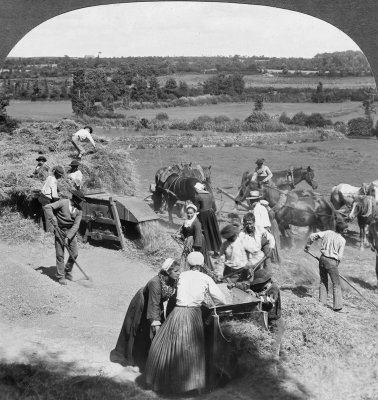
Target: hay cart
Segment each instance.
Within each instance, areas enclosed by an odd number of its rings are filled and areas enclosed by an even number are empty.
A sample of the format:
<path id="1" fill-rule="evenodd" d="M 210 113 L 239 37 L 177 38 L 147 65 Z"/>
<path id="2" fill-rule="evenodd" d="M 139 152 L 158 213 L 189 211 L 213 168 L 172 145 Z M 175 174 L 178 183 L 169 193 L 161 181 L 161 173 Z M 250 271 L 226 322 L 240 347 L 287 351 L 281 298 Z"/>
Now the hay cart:
<path id="1" fill-rule="evenodd" d="M 105 192 L 85 194 L 85 201 L 83 204 L 83 215 L 82 219 L 86 224 L 84 239 L 86 241 L 90 238 L 96 241 L 110 241 L 119 242 L 123 251 L 125 248 L 124 235 L 132 239 L 144 237 L 144 233 L 148 231 L 152 223 L 156 222 L 159 218 L 151 208 L 140 198 L 129 196 L 112 195 Z"/>

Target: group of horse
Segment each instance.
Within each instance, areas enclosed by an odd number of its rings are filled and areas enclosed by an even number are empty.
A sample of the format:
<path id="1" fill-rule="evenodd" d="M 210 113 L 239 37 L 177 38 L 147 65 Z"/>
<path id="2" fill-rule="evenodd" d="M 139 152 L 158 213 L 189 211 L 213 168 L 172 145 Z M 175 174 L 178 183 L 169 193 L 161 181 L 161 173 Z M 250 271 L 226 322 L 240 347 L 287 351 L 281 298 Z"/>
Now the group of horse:
<path id="1" fill-rule="evenodd" d="M 243 175 L 235 200 L 236 204 L 243 204 L 251 191 L 259 190 L 261 197 L 267 201 L 274 212 L 282 236 L 288 238 L 290 243 L 293 244 L 290 226 L 308 227 L 309 233 L 318 230 L 335 230 L 338 221 L 349 222 L 356 218 L 360 229 L 360 250 L 369 245 L 376 253 L 376 272 L 378 281 L 378 218 L 375 214 L 377 208 L 378 194 L 378 181 L 356 187 L 346 184 L 340 184 L 332 188 L 331 194 L 329 199 L 315 192 L 318 187 L 313 169 L 309 166 L 305 168 L 301 167 L 274 172 L 270 184 L 262 185 L 252 180 L 252 172 L 246 171 Z M 188 201 L 195 202 L 196 191 L 194 185 L 198 182 L 203 183 L 209 193 L 213 195 L 211 182 L 211 166 L 207 167 L 189 164 L 181 164 L 174 167 L 164 167 L 158 170 L 155 175 L 155 183 L 152 190 L 152 197 L 155 211 L 159 210 L 165 201 L 169 215 L 169 222 L 173 222 L 172 213 L 173 207 L 177 201 Z M 312 189 L 299 190 L 295 187 L 304 180 Z M 216 204 L 213 196 L 213 207 L 216 212 Z"/>

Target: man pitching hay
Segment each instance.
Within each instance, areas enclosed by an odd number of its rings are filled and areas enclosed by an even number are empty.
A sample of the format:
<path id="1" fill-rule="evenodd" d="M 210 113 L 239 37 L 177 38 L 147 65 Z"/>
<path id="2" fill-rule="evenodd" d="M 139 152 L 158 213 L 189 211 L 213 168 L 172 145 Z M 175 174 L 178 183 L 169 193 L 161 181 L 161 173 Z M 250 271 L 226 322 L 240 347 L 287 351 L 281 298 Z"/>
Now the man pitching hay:
<path id="1" fill-rule="evenodd" d="M 84 154 L 85 156 L 85 150 L 81 143 L 81 142 L 88 141 L 92 144 L 93 148 L 96 149 L 96 145 L 91 135 L 93 131 L 92 127 L 88 126 L 85 126 L 84 128 L 80 130 L 73 134 L 72 138 L 72 142 L 78 152 L 78 157 L 80 160 Z"/>
<path id="2" fill-rule="evenodd" d="M 72 190 L 72 199 L 62 199 L 51 204 L 44 205 L 44 209 L 47 217 L 50 221 L 54 228 L 55 236 L 56 264 L 57 272 L 56 277 L 61 285 L 66 285 L 66 279 L 72 280 L 72 270 L 74 262 L 78 256 L 78 250 L 76 234 L 79 228 L 82 216 L 82 204 L 85 199 L 83 192 L 76 190 Z M 64 249 L 66 245 L 70 254 L 66 265 L 64 265 Z"/>

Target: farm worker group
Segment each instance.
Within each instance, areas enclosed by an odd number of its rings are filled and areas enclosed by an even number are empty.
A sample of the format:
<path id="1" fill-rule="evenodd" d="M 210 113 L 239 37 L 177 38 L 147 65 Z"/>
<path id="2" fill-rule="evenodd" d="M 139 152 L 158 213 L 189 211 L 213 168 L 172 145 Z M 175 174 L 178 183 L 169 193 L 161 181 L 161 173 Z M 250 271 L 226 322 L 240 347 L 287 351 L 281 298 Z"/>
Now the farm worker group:
<path id="1" fill-rule="evenodd" d="M 269 329 L 274 337 L 274 358 L 278 360 L 285 327 L 281 314 L 281 302 L 280 289 L 273 279 L 272 257 L 276 250 L 276 241 L 272 229 L 274 214 L 266 201 L 262 199 L 259 191 L 251 191 L 247 197 L 251 209 L 244 215 L 242 223 L 227 224 L 220 232 L 214 209 L 214 198 L 203 183 L 196 183 L 194 187 L 196 194 L 194 200 L 196 204 L 186 204 L 186 219 L 178 233 L 178 238 L 184 242 L 184 249 L 180 260 L 166 259 L 157 275 L 136 293 L 129 306 L 114 350 L 110 354 L 110 360 L 125 365 L 136 365 L 144 374 L 145 381 L 155 391 L 169 393 L 182 393 L 204 389 L 206 385 L 206 373 L 208 360 L 204 325 L 200 306 L 206 299 L 213 305 L 227 304 L 225 296 L 215 282 L 224 277 L 229 289 L 237 288 L 262 300 L 262 310 L 267 312 Z M 57 279 L 60 284 L 67 285 L 66 280 L 72 280 L 72 269 L 78 255 L 77 234 L 82 216 L 82 205 L 85 198 L 82 192 L 83 178 L 78 160 L 72 160 L 67 175 L 72 184 L 71 198 L 59 198 L 59 181 L 66 174 L 62 166 L 56 166 L 44 182 L 39 199 L 44 211 L 47 230 L 51 227 L 55 235 Z M 347 225 L 338 222 L 336 233 L 332 231 L 316 232 L 309 237 L 306 251 L 315 240 L 322 239 L 319 269 L 321 282 L 319 292 L 320 301 L 327 304 L 328 274 L 333 284 L 334 311 L 342 312 L 342 299 L 338 268 L 345 244 L 344 234 Z M 273 176 L 263 159 L 259 159 L 252 179 L 260 185 L 268 184 Z M 237 371 L 232 357 L 225 357 L 222 367 L 225 376 L 230 377 Z M 223 267 L 218 278 L 202 273 L 213 269 L 210 252 Z M 80 132 L 90 141 L 91 128 L 86 127 L 74 135 L 73 142 L 79 151 L 78 159 L 85 155 L 84 151 L 75 144 Z M 38 164 L 34 176 L 39 176 L 46 167 L 46 158 L 37 157 Z M 64 263 L 65 248 L 68 252 L 68 261 Z M 224 354 L 229 354 L 224 347 Z M 162 306 L 168 301 L 167 307 Z"/>

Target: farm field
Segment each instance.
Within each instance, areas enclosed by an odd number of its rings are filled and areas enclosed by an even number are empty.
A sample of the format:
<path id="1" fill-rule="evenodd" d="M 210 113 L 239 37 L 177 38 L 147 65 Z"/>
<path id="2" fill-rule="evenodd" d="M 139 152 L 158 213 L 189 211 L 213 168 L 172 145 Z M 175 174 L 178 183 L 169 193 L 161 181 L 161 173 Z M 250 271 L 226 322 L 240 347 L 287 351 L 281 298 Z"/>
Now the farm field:
<path id="1" fill-rule="evenodd" d="M 255 168 L 255 160 L 262 157 L 266 159 L 266 164 L 274 171 L 286 169 L 292 166 L 301 166 L 306 167 L 310 165 L 315 171 L 315 178 L 319 185 L 317 192 L 324 194 L 328 197 L 332 187 L 339 183 L 347 183 L 357 186 L 364 182 L 369 182 L 378 179 L 378 160 L 376 156 L 378 149 L 378 140 L 350 139 L 310 143 L 302 143 L 255 147 L 235 147 L 229 148 L 219 147 L 213 148 L 155 149 L 135 150 L 131 153 L 135 159 L 140 178 L 141 187 L 143 191 L 142 195 L 146 195 L 150 184 L 154 179 L 154 173 L 158 168 L 183 161 L 203 164 L 212 166 L 212 186 L 226 188 L 232 193 L 236 193 L 242 174 L 246 170 Z M 298 187 L 309 188 L 307 184 L 302 182 Z"/>
<path id="2" fill-rule="evenodd" d="M 341 78 L 333 77 L 315 77 L 317 76 L 307 77 L 289 76 L 285 77 L 276 75 L 263 75 L 244 75 L 244 80 L 246 83 L 246 87 L 262 87 L 271 86 L 274 88 L 283 88 L 288 87 L 303 88 L 312 87 L 316 88 L 317 85 L 321 80 L 324 88 L 347 88 L 376 87 L 374 77 L 345 77 Z M 212 74 L 196 74 L 174 74 L 158 77 L 159 82 L 164 85 L 167 80 L 171 78 L 175 79 L 177 81 L 183 81 L 191 86 L 195 86 L 213 76 Z"/>
<path id="3" fill-rule="evenodd" d="M 163 112 L 168 114 L 170 119 L 191 120 L 202 115 L 208 115 L 212 117 L 221 115 L 225 115 L 231 118 L 245 119 L 251 112 L 253 108 L 253 103 L 221 103 L 223 104 L 196 106 L 197 107 L 179 107 L 163 109 L 129 110 L 115 110 L 129 117 L 146 118 L 150 119 L 155 117 L 159 113 Z M 264 103 L 264 111 L 272 115 L 279 115 L 284 112 L 291 116 L 298 112 L 311 113 L 322 113 L 325 117 L 334 121 L 346 121 L 356 117 L 363 116 L 363 110 L 360 102 L 346 102 L 342 103 Z M 12 101 L 7 109 L 9 115 L 20 120 L 49 121 L 55 121 L 64 118 L 73 118 L 71 103 L 70 101 L 53 102 L 36 102 Z"/>

